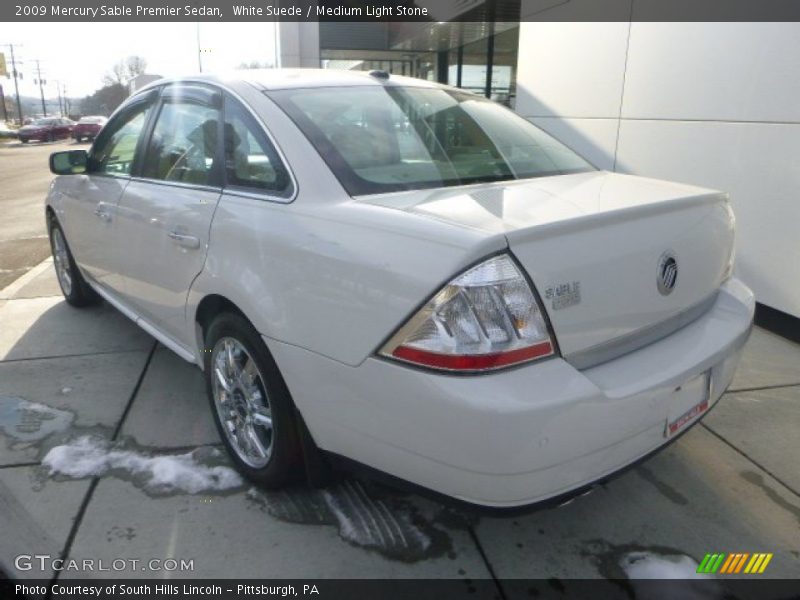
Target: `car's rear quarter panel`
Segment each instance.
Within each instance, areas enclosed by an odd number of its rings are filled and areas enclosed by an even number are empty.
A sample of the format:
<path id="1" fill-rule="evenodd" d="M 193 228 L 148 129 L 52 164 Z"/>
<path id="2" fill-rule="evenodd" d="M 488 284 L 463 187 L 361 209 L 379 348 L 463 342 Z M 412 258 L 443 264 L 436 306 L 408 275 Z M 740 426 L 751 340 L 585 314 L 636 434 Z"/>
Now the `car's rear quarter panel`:
<path id="1" fill-rule="evenodd" d="M 187 303 L 187 340 L 194 334 L 194 316 L 200 302 L 208 294 L 223 295 L 243 311 L 262 335 L 298 346 L 350 365 L 360 364 L 424 301 L 462 268 L 506 246 L 505 237 L 438 222 L 430 218 L 352 201 L 317 153 L 286 115 L 260 92 L 245 84 L 235 91 L 253 107 L 268 128 L 292 170 L 298 188 L 296 198 L 290 203 L 223 194 L 214 216 L 205 268 L 193 285 Z"/>
<path id="2" fill-rule="evenodd" d="M 295 205 L 284 205 L 223 194 L 214 217 L 205 269 L 192 288 L 189 306 L 196 306 L 206 294 L 221 294 L 238 306 L 264 336 L 311 350 L 352 366 L 363 362 L 421 303 L 461 269 L 505 245 L 505 239 L 450 227 L 448 231 L 432 220 L 348 201 L 304 206 L 300 198 Z M 386 213 L 393 212 L 390 223 Z"/>

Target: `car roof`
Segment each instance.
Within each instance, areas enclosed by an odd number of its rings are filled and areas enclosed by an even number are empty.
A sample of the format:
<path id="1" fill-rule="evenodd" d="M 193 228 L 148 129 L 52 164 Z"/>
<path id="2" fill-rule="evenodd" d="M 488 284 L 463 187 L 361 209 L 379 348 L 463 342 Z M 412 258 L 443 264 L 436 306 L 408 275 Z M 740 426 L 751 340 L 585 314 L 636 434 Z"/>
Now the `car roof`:
<path id="1" fill-rule="evenodd" d="M 380 77 L 369 74 L 374 72 L 326 69 L 297 68 L 299 69 L 247 69 L 218 74 L 205 74 L 161 79 L 141 89 L 185 81 L 214 83 L 224 85 L 235 85 L 243 82 L 264 91 L 269 90 L 352 86 L 406 86 L 451 89 L 447 86 L 429 81 L 392 74 L 387 77 Z"/>

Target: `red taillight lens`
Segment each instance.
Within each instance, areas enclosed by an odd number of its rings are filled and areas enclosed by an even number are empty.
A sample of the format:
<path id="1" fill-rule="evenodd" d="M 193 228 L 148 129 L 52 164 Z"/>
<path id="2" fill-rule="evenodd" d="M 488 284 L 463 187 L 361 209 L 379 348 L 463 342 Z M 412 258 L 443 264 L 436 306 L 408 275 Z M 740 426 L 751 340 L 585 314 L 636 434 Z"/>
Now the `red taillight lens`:
<path id="1" fill-rule="evenodd" d="M 492 370 L 550 356 L 555 350 L 543 313 L 531 288 L 514 261 L 508 255 L 501 255 L 489 259 L 470 269 L 450 282 L 404 325 L 380 351 L 382 355 L 426 367 L 450 371 L 473 372 Z"/>

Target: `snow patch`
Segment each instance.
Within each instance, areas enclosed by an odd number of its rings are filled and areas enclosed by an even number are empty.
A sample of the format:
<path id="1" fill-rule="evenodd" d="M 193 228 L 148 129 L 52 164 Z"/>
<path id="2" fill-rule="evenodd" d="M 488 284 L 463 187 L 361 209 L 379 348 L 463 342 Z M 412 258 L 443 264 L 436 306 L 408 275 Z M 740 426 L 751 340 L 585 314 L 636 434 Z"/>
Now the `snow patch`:
<path id="1" fill-rule="evenodd" d="M 69 428 L 75 416 L 69 412 L 13 396 L 0 395 L 0 430 L 10 437 L 22 442 L 33 442 L 41 440 L 53 433 Z"/>
<path id="2" fill-rule="evenodd" d="M 243 486 L 243 480 L 233 469 L 223 466 L 208 466 L 198 462 L 197 451 L 179 455 L 164 455 L 150 456 L 131 450 L 115 449 L 104 439 L 88 436 L 84 436 L 67 444 L 54 447 L 47 453 L 42 462 L 50 471 L 50 475 L 58 473 L 73 478 L 101 476 L 113 470 L 125 471 L 141 482 L 144 488 L 152 492 L 165 493 L 180 491 L 195 494 L 205 491 L 219 491 Z"/>
<path id="3" fill-rule="evenodd" d="M 632 552 L 624 555 L 620 561 L 620 565 L 625 572 L 629 579 L 684 579 L 701 577 L 696 572 L 698 564 L 688 556 L 682 555 L 659 555 L 649 552 Z"/>
<path id="4" fill-rule="evenodd" d="M 671 600 L 676 597 L 685 600 L 709 600 L 722 598 L 724 594 L 718 582 L 707 575 L 699 574 L 696 571 L 698 564 L 688 556 L 676 554 L 672 555 L 660 555 L 652 552 L 638 551 L 625 554 L 618 563 L 630 580 L 636 592 L 636 597 L 646 597 L 652 600 Z M 683 580 L 682 582 L 660 587 L 656 584 L 638 580 L 654 580 Z"/>

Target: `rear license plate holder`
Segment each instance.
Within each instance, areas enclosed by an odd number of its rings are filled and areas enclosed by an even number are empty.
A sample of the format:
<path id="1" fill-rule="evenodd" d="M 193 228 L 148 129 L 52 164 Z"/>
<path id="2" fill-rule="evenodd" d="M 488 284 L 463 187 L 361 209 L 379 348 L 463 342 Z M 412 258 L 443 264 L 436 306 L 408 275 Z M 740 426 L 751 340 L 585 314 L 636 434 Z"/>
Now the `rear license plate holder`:
<path id="1" fill-rule="evenodd" d="M 711 371 L 709 370 L 691 379 L 676 389 L 670 396 L 670 403 L 663 436 L 670 438 L 682 431 L 685 427 L 693 422 L 710 408 Z"/>

